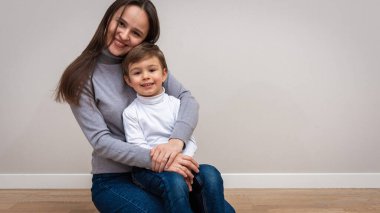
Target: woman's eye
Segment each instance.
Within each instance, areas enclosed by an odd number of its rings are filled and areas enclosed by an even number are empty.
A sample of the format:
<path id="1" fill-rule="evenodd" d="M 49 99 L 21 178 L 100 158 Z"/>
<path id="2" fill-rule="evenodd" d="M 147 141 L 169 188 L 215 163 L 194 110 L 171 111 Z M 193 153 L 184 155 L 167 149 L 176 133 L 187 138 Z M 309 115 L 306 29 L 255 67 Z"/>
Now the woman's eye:
<path id="1" fill-rule="evenodd" d="M 118 26 L 122 27 L 126 26 L 125 25 L 123 22 L 119 21 L 118 22 Z"/>
<path id="2" fill-rule="evenodd" d="M 136 32 L 133 32 L 134 35 L 138 37 L 141 37 L 140 33 Z"/>

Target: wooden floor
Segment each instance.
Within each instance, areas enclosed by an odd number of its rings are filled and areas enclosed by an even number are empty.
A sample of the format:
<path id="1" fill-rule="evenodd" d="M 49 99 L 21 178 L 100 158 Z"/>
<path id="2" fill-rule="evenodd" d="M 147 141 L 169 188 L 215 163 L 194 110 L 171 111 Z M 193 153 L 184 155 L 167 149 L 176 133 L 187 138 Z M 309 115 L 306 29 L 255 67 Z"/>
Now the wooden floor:
<path id="1" fill-rule="evenodd" d="M 226 198 L 235 208 L 238 213 L 249 213 L 253 212 L 264 213 L 354 213 L 380 213 L 380 189 L 226 189 L 225 194 Z M 64 213 L 87 212 L 97 212 L 91 201 L 89 190 L 0 190 L 0 212 L 60 212 Z"/>

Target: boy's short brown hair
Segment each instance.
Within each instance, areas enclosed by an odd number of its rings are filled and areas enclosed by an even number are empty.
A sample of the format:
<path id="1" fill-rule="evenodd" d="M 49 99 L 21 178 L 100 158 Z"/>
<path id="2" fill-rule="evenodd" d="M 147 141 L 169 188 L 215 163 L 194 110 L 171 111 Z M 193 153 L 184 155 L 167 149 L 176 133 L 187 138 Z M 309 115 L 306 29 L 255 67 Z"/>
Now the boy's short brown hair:
<path id="1" fill-rule="evenodd" d="M 144 42 L 130 50 L 124 59 L 122 63 L 122 67 L 124 75 L 128 77 L 129 75 L 129 65 L 135 63 L 136 63 L 144 59 L 153 57 L 157 57 L 163 69 L 166 68 L 167 70 L 167 66 L 166 61 L 164 55 L 157 45 L 151 43 L 145 42 Z"/>

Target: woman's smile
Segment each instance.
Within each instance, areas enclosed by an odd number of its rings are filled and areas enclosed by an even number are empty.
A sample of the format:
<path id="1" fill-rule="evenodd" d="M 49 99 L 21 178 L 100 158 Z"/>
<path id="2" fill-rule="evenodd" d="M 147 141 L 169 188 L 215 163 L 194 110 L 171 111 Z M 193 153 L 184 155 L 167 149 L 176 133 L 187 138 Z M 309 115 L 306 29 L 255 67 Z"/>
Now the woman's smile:
<path id="1" fill-rule="evenodd" d="M 124 48 L 128 45 L 122 42 L 117 39 L 115 39 L 114 42 L 113 42 L 116 47 L 120 48 Z"/>

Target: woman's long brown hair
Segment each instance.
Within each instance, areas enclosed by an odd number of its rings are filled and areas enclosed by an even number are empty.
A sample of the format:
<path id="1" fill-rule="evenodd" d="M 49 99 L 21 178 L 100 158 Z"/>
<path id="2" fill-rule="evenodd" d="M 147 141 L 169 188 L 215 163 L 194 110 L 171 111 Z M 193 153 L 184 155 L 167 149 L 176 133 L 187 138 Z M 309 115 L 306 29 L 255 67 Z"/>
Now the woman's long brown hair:
<path id="1" fill-rule="evenodd" d="M 156 9 L 152 3 L 148 0 L 116 0 L 107 10 L 100 23 L 93 37 L 88 45 L 82 53 L 67 67 L 63 73 L 56 89 L 55 98 L 56 102 L 66 102 L 70 104 L 79 105 L 79 101 L 81 93 L 91 94 L 93 90 L 85 86 L 91 77 L 93 71 L 97 62 L 98 57 L 101 53 L 102 49 L 106 47 L 107 32 L 109 23 L 113 16 L 119 8 L 129 5 L 136 5 L 143 9 L 148 14 L 149 28 L 147 36 L 144 41 L 154 43 L 158 40 L 160 33 L 159 21 Z"/>

